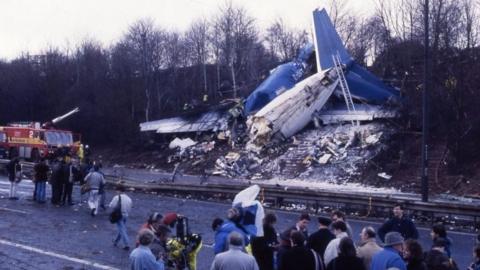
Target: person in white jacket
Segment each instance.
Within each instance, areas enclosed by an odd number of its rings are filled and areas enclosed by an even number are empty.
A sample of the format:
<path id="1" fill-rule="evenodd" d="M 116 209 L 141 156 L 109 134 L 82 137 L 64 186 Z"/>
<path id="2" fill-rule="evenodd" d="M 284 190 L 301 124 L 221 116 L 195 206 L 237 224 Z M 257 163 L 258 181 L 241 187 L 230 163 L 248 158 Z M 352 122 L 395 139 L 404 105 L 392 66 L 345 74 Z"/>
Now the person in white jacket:
<path id="1" fill-rule="evenodd" d="M 348 237 L 346 224 L 342 221 L 337 221 L 332 224 L 333 233 L 336 235 L 336 238 L 329 242 L 326 249 L 324 254 L 324 258 L 325 266 L 328 266 L 329 263 L 338 256 L 338 249 L 341 239 L 345 237 Z"/>
<path id="2" fill-rule="evenodd" d="M 129 239 L 127 232 L 126 223 L 129 213 L 132 207 L 132 201 L 130 197 L 125 194 L 125 186 L 119 185 L 116 189 L 118 193 L 112 199 L 109 205 L 110 210 L 113 211 L 116 207 L 120 207 L 122 215 L 121 219 L 115 223 L 117 227 L 118 231 L 117 235 L 113 243 L 116 247 L 121 239 L 124 245 L 123 250 L 130 250 Z"/>
<path id="3" fill-rule="evenodd" d="M 84 179 L 86 183 L 90 188 L 88 201 L 88 205 L 91 211 L 91 215 L 94 216 L 98 214 L 99 198 L 99 192 L 100 186 L 105 184 L 106 182 L 104 176 L 99 171 L 99 167 L 98 165 L 94 165 L 93 170 L 94 168 L 93 172 L 90 172 Z"/>

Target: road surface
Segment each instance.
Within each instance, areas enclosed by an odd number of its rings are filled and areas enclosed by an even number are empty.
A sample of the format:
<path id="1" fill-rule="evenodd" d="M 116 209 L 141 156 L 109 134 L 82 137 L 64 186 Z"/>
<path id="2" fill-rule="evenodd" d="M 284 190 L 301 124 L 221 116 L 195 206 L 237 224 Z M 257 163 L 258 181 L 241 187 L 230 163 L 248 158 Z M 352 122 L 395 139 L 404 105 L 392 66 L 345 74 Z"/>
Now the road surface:
<path id="1" fill-rule="evenodd" d="M 112 241 L 116 233 L 116 229 L 107 219 L 107 213 L 101 211 L 97 217 L 90 217 L 86 204 L 78 204 L 80 197 L 78 187 L 74 189 L 74 200 L 77 204 L 73 206 L 56 207 L 48 203 L 40 205 L 30 200 L 34 185 L 28 180 L 21 181 L 19 189 L 20 200 L 16 201 L 8 200 L 9 183 L 5 177 L 0 176 L 0 269 L 40 269 L 128 269 L 128 252 L 113 246 Z M 214 217 L 224 217 L 230 205 L 222 203 L 199 201 L 188 199 L 165 197 L 156 194 L 136 193 L 129 193 L 133 200 L 134 207 L 127 222 L 128 232 L 132 243 L 138 229 L 152 211 L 157 211 L 163 213 L 172 211 L 184 214 L 190 219 L 191 231 L 202 235 L 204 244 L 199 257 L 198 264 L 198 270 L 209 269 L 213 256 L 213 251 L 211 247 L 213 240 L 213 233 L 209 227 Z M 460 270 L 465 268 L 470 263 L 475 234 L 449 232 L 449 236 L 453 239 L 453 257 L 459 265 Z M 294 224 L 298 213 L 277 211 L 278 219 L 277 229 L 280 231 Z M 378 228 L 379 223 L 353 220 L 349 220 L 355 235 L 354 241 L 358 241 L 358 234 L 363 226 L 370 225 Z M 420 228 L 422 246 L 426 248 L 430 246 L 429 230 Z M 310 232 L 315 231 L 316 221 L 310 223 Z M 107 191 L 107 202 L 111 199 L 114 191 Z"/>

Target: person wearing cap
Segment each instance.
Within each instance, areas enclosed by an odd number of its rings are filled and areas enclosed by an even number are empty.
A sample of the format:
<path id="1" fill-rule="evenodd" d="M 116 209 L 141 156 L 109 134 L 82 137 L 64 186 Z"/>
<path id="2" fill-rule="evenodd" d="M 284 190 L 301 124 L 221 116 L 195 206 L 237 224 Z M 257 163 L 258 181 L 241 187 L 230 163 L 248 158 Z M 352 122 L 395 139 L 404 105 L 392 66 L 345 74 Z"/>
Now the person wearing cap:
<path id="1" fill-rule="evenodd" d="M 385 235 L 384 249 L 375 254 L 372 258 L 370 270 L 383 270 L 391 268 L 397 268 L 400 270 L 407 270 L 406 265 L 401 256 L 400 255 L 403 251 L 403 245 L 404 239 L 399 232 L 390 232 Z"/>
<path id="2" fill-rule="evenodd" d="M 336 238 L 334 239 L 328 244 L 324 254 L 324 261 L 325 265 L 327 265 L 334 259 L 338 256 L 339 246 L 340 242 L 344 237 L 348 237 L 346 224 L 342 221 L 337 221 L 332 223 L 333 233 L 335 234 Z"/>
<path id="3" fill-rule="evenodd" d="M 447 239 L 439 237 L 434 240 L 431 250 L 425 255 L 425 262 L 429 270 L 451 270 L 458 269 L 455 262 L 450 258 L 447 255 L 445 250 L 447 245 Z"/>
<path id="4" fill-rule="evenodd" d="M 229 247 L 228 251 L 223 252 L 216 255 L 213 261 L 210 269 L 213 270 L 259 270 L 258 265 L 254 257 L 250 255 L 243 252 L 244 248 L 244 236 L 238 232 L 232 231 L 228 236 L 228 245 Z"/>
<path id="5" fill-rule="evenodd" d="M 400 204 L 396 204 L 393 209 L 393 217 L 387 220 L 378 230 L 378 234 L 381 240 L 385 243 L 385 235 L 389 232 L 395 231 L 400 233 L 404 239 L 418 239 L 418 232 L 416 227 L 412 220 L 405 215 L 404 214 L 404 207 Z"/>
<path id="6" fill-rule="evenodd" d="M 383 249 L 376 243 L 376 232 L 371 226 L 367 226 L 362 229 L 360 236 L 361 241 L 358 246 L 357 253 L 358 257 L 362 259 L 366 269 L 370 269 L 371 261 L 372 257 L 377 253 Z"/>
<path id="7" fill-rule="evenodd" d="M 132 251 L 129 257 L 130 261 L 130 270 L 164 270 L 165 268 L 162 257 L 157 261 L 155 256 L 150 249 L 149 246 L 152 242 L 154 240 L 154 236 L 153 232 L 147 229 L 144 229 L 139 232 L 138 239 L 140 245 Z"/>
<path id="8" fill-rule="evenodd" d="M 329 228 L 331 221 L 329 218 L 320 216 L 318 219 L 318 230 L 314 233 L 309 236 L 307 243 L 307 247 L 308 247 L 316 251 L 321 257 L 323 262 L 325 251 L 330 241 L 335 240 L 335 235 L 331 232 Z"/>
<path id="9" fill-rule="evenodd" d="M 156 229 L 161 222 L 163 217 L 160 213 L 156 212 L 153 212 L 153 213 L 149 215 L 147 222 L 141 225 L 143 226 L 140 227 L 140 231 L 144 229 L 148 229 L 152 231 L 155 234 L 153 235 L 157 235 L 157 233 Z M 139 244 L 137 240 L 136 246 L 140 245 Z"/>

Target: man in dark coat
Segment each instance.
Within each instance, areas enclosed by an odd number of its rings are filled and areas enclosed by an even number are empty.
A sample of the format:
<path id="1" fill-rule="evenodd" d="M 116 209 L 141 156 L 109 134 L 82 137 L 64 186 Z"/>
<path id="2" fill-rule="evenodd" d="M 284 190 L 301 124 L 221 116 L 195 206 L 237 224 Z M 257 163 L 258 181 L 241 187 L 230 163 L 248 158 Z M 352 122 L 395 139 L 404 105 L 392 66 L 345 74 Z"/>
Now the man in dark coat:
<path id="1" fill-rule="evenodd" d="M 299 231 L 292 231 L 291 236 L 292 247 L 285 252 L 279 265 L 279 270 L 293 270 L 291 269 L 300 270 L 316 270 L 323 269 L 322 264 L 320 257 L 315 255 L 315 251 L 309 249 L 304 246 L 305 238 L 303 233 Z"/>
<path id="2" fill-rule="evenodd" d="M 323 262 L 324 257 L 324 253 L 327 246 L 330 241 L 336 238 L 334 234 L 329 230 L 329 227 L 331 223 L 331 219 L 324 217 L 318 217 L 319 229 L 308 238 L 307 246 L 312 249 L 316 251 L 321 257 Z"/>
<path id="3" fill-rule="evenodd" d="M 378 230 L 378 234 L 383 243 L 385 240 L 385 235 L 389 232 L 399 232 L 404 239 L 418 239 L 418 232 L 415 225 L 412 220 L 404 215 L 404 210 L 402 205 L 394 205 L 393 212 L 394 216 L 386 221 Z"/>
<path id="4" fill-rule="evenodd" d="M 63 161 L 60 157 L 53 163 L 52 168 L 52 173 L 50 179 L 50 183 L 52 188 L 52 192 L 51 203 L 55 205 L 59 205 L 61 200 L 62 195 L 63 179 Z"/>
<path id="5" fill-rule="evenodd" d="M 438 238 L 434 239 L 432 248 L 425 256 L 425 262 L 429 270 L 458 270 L 456 263 L 452 259 L 448 257 L 445 251 L 445 247 L 447 246 L 447 242 L 445 238 Z"/>
<path id="6" fill-rule="evenodd" d="M 46 201 L 46 183 L 48 179 L 49 166 L 46 164 L 45 159 L 42 158 L 40 162 L 34 165 L 34 171 L 35 187 L 35 197 L 37 202 L 40 203 L 45 203 Z"/>
<path id="7" fill-rule="evenodd" d="M 263 223 L 264 236 L 260 237 L 256 237 L 252 239 L 251 243 L 253 256 L 254 256 L 258 264 L 260 270 L 274 270 L 274 252 L 277 247 L 278 243 L 276 231 L 274 225 L 277 221 L 275 214 L 271 213 L 267 213 L 264 218 Z"/>
<path id="8" fill-rule="evenodd" d="M 21 166 L 18 158 L 14 158 L 10 160 L 10 162 L 6 165 L 6 169 L 8 174 L 8 178 L 10 182 L 10 186 L 9 199 L 14 200 L 18 200 L 18 198 L 16 194 L 17 188 L 18 183 L 21 178 L 21 174 L 22 174 L 21 170 Z"/>
<path id="9" fill-rule="evenodd" d="M 63 176 L 62 177 L 62 194 L 63 192 L 62 199 L 62 205 L 66 205 L 64 204 L 67 203 L 70 205 L 73 205 L 72 196 L 73 186 L 76 179 L 76 175 L 78 171 L 70 158 L 68 158 L 64 165 L 62 167 Z"/>
<path id="10" fill-rule="evenodd" d="M 299 231 L 303 233 L 305 239 L 307 239 L 309 235 L 308 232 L 308 225 L 311 219 L 308 213 L 302 213 L 299 218 L 299 219 L 295 225 L 286 230 L 286 231 L 290 231 L 290 232 L 294 230 Z"/>
<path id="11" fill-rule="evenodd" d="M 285 252 L 291 248 L 291 234 L 293 231 L 297 231 L 301 232 L 304 236 L 305 239 L 309 238 L 308 237 L 308 225 L 310 221 L 310 217 L 308 213 L 302 213 L 299 218 L 299 219 L 295 225 L 282 232 L 280 235 L 280 242 L 277 254 L 277 262 L 280 266 L 282 258 L 282 257 Z"/>

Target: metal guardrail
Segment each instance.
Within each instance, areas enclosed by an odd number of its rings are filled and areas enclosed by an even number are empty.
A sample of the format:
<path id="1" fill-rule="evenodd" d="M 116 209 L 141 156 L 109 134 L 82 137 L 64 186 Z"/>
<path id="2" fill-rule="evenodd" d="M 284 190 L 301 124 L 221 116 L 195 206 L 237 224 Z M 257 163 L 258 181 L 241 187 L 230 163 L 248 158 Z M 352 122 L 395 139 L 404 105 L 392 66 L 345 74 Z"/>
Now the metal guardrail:
<path id="1" fill-rule="evenodd" d="M 428 202 L 422 202 L 420 196 L 414 195 L 410 196 L 390 194 L 369 194 L 358 192 L 353 193 L 349 192 L 326 190 L 319 190 L 299 187 L 267 185 L 259 184 L 262 189 L 262 197 L 266 200 L 276 202 L 281 201 L 287 203 L 303 203 L 313 205 L 341 205 L 361 207 L 366 209 L 385 208 L 390 208 L 399 203 L 403 204 L 408 210 L 426 213 L 432 216 L 438 214 L 463 216 L 472 217 L 476 225 L 477 217 L 480 217 L 480 201 L 463 202 L 457 201 L 436 200 Z M 206 182 L 199 184 L 187 184 L 167 182 L 141 183 L 137 180 L 132 180 L 124 176 L 119 177 L 112 175 L 107 175 L 107 180 L 110 184 L 114 184 L 121 180 L 126 186 L 134 188 L 160 192 L 190 194 L 194 193 L 208 195 L 222 194 L 232 198 L 241 190 L 251 185 L 248 181 L 240 181 L 230 182 L 223 184 Z M 33 163 L 29 162 L 21 162 L 23 167 L 27 173 L 33 169 Z M 0 160 L 0 168 L 8 162 L 8 160 Z"/>
<path id="2" fill-rule="evenodd" d="M 267 200 L 276 202 L 280 201 L 292 203 L 303 203 L 313 205 L 336 205 L 359 206 L 366 209 L 379 208 L 391 208 L 396 204 L 401 203 L 409 210 L 427 213 L 432 215 L 439 214 L 464 216 L 473 217 L 476 224 L 476 219 L 480 214 L 480 204 L 444 201 L 422 202 L 420 196 L 399 196 L 388 194 L 379 194 L 351 193 L 336 191 L 317 190 L 294 187 L 287 187 L 259 184 L 262 189 L 261 196 Z M 113 185 L 122 179 L 124 185 L 138 189 L 143 189 L 151 191 L 174 193 L 183 193 L 187 194 L 198 193 L 208 195 L 223 194 L 232 198 L 241 190 L 249 186 L 248 182 L 242 183 L 214 184 L 206 182 L 202 184 L 190 185 L 170 182 L 160 183 L 139 183 L 137 181 L 122 177 L 121 179 L 113 176 L 108 176 L 108 182 Z"/>

